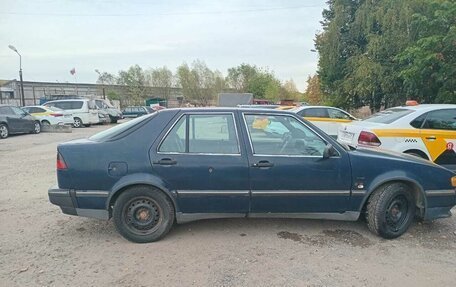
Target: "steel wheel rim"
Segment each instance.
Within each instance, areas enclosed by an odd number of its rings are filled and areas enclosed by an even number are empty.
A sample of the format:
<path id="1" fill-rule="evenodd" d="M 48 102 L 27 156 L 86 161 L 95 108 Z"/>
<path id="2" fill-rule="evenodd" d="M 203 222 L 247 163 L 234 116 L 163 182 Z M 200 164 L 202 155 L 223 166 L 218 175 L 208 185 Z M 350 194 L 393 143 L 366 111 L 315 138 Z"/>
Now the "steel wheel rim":
<path id="1" fill-rule="evenodd" d="M 145 197 L 136 197 L 132 199 L 126 204 L 124 206 L 122 213 L 122 219 L 124 222 L 126 227 L 133 233 L 140 235 L 146 235 L 154 233 L 158 229 L 161 224 L 163 220 L 163 213 L 161 208 L 153 198 Z"/>
<path id="2" fill-rule="evenodd" d="M 2 138 L 3 136 L 3 138 L 8 136 L 8 131 L 6 126 L 2 125 L 1 127 L 0 125 L 0 134 Z"/>
<path id="3" fill-rule="evenodd" d="M 409 202 L 404 195 L 398 195 L 392 199 L 388 205 L 385 216 L 388 229 L 394 232 L 398 232 L 404 225 L 408 221 L 409 215 Z"/>
<path id="4" fill-rule="evenodd" d="M 36 133 L 39 133 L 40 131 L 40 124 L 36 122 L 35 123 L 35 129 L 34 129 Z"/>

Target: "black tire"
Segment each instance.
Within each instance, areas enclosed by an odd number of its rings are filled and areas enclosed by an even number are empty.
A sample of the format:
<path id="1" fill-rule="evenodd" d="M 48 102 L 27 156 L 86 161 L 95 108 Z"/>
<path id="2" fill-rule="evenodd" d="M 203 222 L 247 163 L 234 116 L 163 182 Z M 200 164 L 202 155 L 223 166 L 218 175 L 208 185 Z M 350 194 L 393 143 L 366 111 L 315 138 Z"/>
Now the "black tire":
<path id="1" fill-rule="evenodd" d="M 34 125 L 34 129 L 33 129 L 32 133 L 37 134 L 39 134 L 41 131 L 41 123 L 39 121 L 35 121 Z"/>
<path id="2" fill-rule="evenodd" d="M 81 128 L 83 125 L 83 123 L 81 119 L 77 117 L 74 117 L 73 127 L 76 128 Z"/>
<path id="3" fill-rule="evenodd" d="M 7 125 L 2 123 L 0 125 L 0 139 L 6 139 L 9 135 L 9 129 Z"/>
<path id="4" fill-rule="evenodd" d="M 173 205 L 164 193 L 159 190 L 145 186 L 137 186 L 123 191 L 114 203 L 113 214 L 114 223 L 118 232 L 125 238 L 130 241 L 137 243 L 147 243 L 157 241 L 164 237 L 170 230 L 174 222 L 174 209 Z"/>
<path id="5" fill-rule="evenodd" d="M 44 126 L 48 126 L 49 127 L 50 126 L 50 122 L 46 120 L 42 120 L 44 121 L 41 121 L 41 125 Z"/>
<path id="6" fill-rule="evenodd" d="M 84 127 L 90 127 L 92 125 L 90 124 L 84 124 Z"/>
<path id="7" fill-rule="evenodd" d="M 390 183 L 378 188 L 371 196 L 368 201 L 366 213 L 366 219 L 368 227 L 372 232 L 386 239 L 392 239 L 400 236 L 405 233 L 413 221 L 415 213 L 415 202 L 408 186 L 403 183 Z"/>

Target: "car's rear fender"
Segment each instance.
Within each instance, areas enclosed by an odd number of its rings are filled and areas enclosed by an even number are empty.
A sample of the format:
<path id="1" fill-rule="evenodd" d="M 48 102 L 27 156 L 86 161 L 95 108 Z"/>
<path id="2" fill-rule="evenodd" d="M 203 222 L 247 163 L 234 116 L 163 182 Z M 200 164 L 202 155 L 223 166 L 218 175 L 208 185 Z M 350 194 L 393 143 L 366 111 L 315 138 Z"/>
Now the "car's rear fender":
<path id="1" fill-rule="evenodd" d="M 170 199 L 174 206 L 177 213 L 179 211 L 176 200 L 177 194 L 175 190 L 170 190 L 166 183 L 160 178 L 152 174 L 146 173 L 137 173 L 133 174 L 130 174 L 120 178 L 112 188 L 109 194 L 106 204 L 106 209 L 110 210 L 115 201 L 119 195 L 130 187 L 140 185 L 144 185 L 153 187 L 158 189 L 162 191 Z"/>

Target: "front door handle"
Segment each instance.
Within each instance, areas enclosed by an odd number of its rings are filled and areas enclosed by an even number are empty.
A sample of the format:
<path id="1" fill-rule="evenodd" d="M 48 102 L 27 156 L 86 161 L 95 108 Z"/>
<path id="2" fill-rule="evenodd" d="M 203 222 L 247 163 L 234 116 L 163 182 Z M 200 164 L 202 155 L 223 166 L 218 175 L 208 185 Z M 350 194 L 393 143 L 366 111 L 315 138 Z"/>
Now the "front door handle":
<path id="1" fill-rule="evenodd" d="M 261 168 L 266 168 L 273 167 L 273 163 L 265 160 L 261 161 L 257 162 L 259 163 L 254 163 L 253 162 L 252 167 Z"/>
<path id="2" fill-rule="evenodd" d="M 429 136 L 425 138 L 428 140 L 436 140 L 436 136 Z"/>
<path id="3" fill-rule="evenodd" d="M 173 160 L 169 158 L 164 158 L 157 161 L 154 161 L 153 164 L 164 165 L 176 165 L 177 163 L 177 161 L 175 160 Z"/>

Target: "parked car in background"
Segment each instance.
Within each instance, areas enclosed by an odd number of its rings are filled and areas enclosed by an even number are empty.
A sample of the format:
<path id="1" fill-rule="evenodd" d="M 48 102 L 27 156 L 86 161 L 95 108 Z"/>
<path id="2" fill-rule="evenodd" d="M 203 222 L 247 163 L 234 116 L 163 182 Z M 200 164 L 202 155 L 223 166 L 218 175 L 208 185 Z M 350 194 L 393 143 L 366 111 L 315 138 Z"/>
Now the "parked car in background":
<path id="1" fill-rule="evenodd" d="M 111 123 L 117 123 L 118 120 L 123 118 L 122 112 L 111 105 L 108 101 L 101 99 L 96 99 L 94 100 L 98 108 L 107 112 Z"/>
<path id="2" fill-rule="evenodd" d="M 94 101 L 89 99 L 70 99 L 68 100 L 58 100 L 46 102 L 43 106 L 50 107 L 56 107 L 69 112 L 73 115 L 74 122 L 73 125 L 75 128 L 79 128 L 83 126 L 89 126 L 100 122 L 98 114 L 98 109 Z"/>
<path id="3" fill-rule="evenodd" d="M 242 217 L 337 219 L 355 221 L 364 213 L 369 230 L 385 238 L 396 238 L 405 232 L 416 217 L 428 220 L 451 216 L 450 209 L 456 205 L 456 175 L 451 171 L 427 161 L 414 157 L 369 150 L 350 150 L 297 115 L 286 111 L 226 108 L 188 109 L 168 109 L 138 118 L 99 133 L 87 139 L 71 141 L 57 146 L 57 186 L 48 190 L 49 199 L 67 214 L 106 219 L 112 217 L 117 230 L 126 238 L 135 242 L 149 242 L 158 240 L 167 234 L 175 222 L 182 223 L 200 219 Z M 279 124 L 287 130 L 282 135 L 272 135 L 264 131 L 267 127 L 253 125 L 257 118 L 266 118 L 267 122 Z"/>
<path id="4" fill-rule="evenodd" d="M 309 121 L 325 132 L 332 137 L 336 139 L 337 137 L 339 128 L 345 123 L 350 123 L 355 120 L 358 120 L 354 116 L 343 110 L 338 108 L 325 106 L 301 106 L 290 110 L 290 111 L 295 113 Z"/>
<path id="5" fill-rule="evenodd" d="M 70 112 L 60 109 L 56 107 L 36 106 L 26 106 L 21 108 L 33 116 L 40 121 L 42 126 L 55 125 L 63 124 L 64 125 L 72 125 L 74 121 L 72 114 Z"/>
<path id="6" fill-rule="evenodd" d="M 125 108 L 122 112 L 123 116 L 126 118 L 134 118 L 138 117 L 151 113 L 155 112 L 153 109 L 147 106 L 132 106 Z"/>
<path id="7" fill-rule="evenodd" d="M 424 104 L 426 105 L 405 106 L 395 107 L 379 112 L 364 120 L 351 123 L 352 124 L 342 126 L 339 130 L 339 141 L 353 147 L 359 147 L 357 146 L 380 148 L 408 154 L 420 157 L 429 160 L 453 170 L 456 170 L 456 105 L 432 104 Z"/>
<path id="8" fill-rule="evenodd" d="M 41 132 L 41 126 L 39 120 L 34 117 L 25 111 L 18 107 L 13 106 L 9 105 L 0 105 L 0 139 L 6 139 L 10 134 L 27 133 L 35 133 L 37 134 Z"/>

